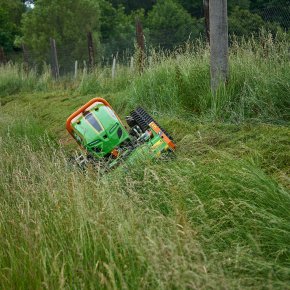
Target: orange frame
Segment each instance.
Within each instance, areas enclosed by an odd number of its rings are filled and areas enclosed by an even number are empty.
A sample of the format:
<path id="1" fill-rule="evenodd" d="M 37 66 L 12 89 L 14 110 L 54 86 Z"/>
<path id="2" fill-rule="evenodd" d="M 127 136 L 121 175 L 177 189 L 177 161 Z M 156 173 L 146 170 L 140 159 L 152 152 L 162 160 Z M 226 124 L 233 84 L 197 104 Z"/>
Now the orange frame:
<path id="1" fill-rule="evenodd" d="M 176 146 L 168 136 L 157 126 L 155 122 L 151 122 L 149 125 L 155 133 L 159 135 L 168 145 L 171 149 L 175 150 Z"/>

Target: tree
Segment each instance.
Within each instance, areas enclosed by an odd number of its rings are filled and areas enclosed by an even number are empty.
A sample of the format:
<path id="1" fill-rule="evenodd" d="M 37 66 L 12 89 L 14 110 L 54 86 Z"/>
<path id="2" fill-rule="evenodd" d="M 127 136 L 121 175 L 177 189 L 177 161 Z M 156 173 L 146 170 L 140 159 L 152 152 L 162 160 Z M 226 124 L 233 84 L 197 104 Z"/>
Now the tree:
<path id="1" fill-rule="evenodd" d="M 21 21 L 21 17 L 25 10 L 24 3 L 20 0 L 0 0 L 0 45 L 7 51 L 11 51 L 15 48 L 14 45 L 15 38 L 21 34 L 20 25 Z"/>
<path id="2" fill-rule="evenodd" d="M 241 8 L 245 10 L 249 10 L 251 0 L 228 0 L 228 10 L 230 14 L 236 7 L 237 7 Z"/>
<path id="3" fill-rule="evenodd" d="M 177 0 L 178 3 L 182 5 L 182 7 L 188 11 L 192 16 L 200 18 L 201 17 L 203 17 L 203 1 L 201 0 L 202 1 L 196 0 L 198 1 L 188 0 Z"/>
<path id="4" fill-rule="evenodd" d="M 252 11 L 258 14 L 266 21 L 274 22 L 279 23 L 281 27 L 289 31 L 290 27 L 290 0 L 270 0 L 266 1 L 262 0 L 252 0 L 251 3 L 250 7 L 251 11 Z"/>
<path id="5" fill-rule="evenodd" d="M 137 0 L 139 1 L 133 0 L 111 0 L 107 1 L 109 2 L 116 8 L 120 6 L 122 6 L 124 7 L 127 14 L 130 14 L 132 11 L 137 10 L 144 9 L 145 13 L 146 12 L 152 9 L 153 6 L 156 2 L 156 0 Z"/>
<path id="6" fill-rule="evenodd" d="M 199 18 L 203 17 L 204 16 L 203 5 L 203 1 L 201 0 L 177 0 L 177 2 L 181 4 L 185 10 L 186 9 L 192 16 Z M 229 13 L 234 7 L 238 6 L 245 9 L 248 9 L 250 5 L 251 0 L 228 0 L 228 9 Z"/>
<path id="7" fill-rule="evenodd" d="M 87 58 L 87 32 L 93 32 L 94 40 L 97 43 L 99 36 L 99 31 L 100 21 L 99 23 L 100 11 L 98 2 L 94 0 L 37 0 L 35 3 L 35 7 L 26 13 L 23 20 L 23 41 L 29 48 L 39 56 L 39 60 L 47 60 L 49 48 L 49 38 L 55 38 L 58 48 L 62 49 L 63 59 L 59 62 L 64 66 L 68 62 L 68 58 L 82 60 Z"/>
<path id="8" fill-rule="evenodd" d="M 158 0 L 156 5 L 154 5 L 153 9 L 148 13 L 148 17 L 146 21 L 146 24 L 149 29 L 149 37 L 150 41 L 154 46 L 159 45 L 163 48 L 170 49 L 179 44 L 185 41 L 190 37 L 193 38 L 199 35 L 201 29 L 201 25 L 197 22 L 196 18 L 191 17 L 191 16 L 181 5 L 176 2 L 172 0 Z"/>
<path id="9" fill-rule="evenodd" d="M 100 6 L 101 8 L 101 39 L 103 50 L 103 56 L 107 57 L 118 52 L 120 53 L 128 50 L 132 52 L 134 48 L 135 32 L 135 17 L 140 16 L 138 17 L 144 18 L 144 10 L 140 10 L 133 12 L 128 16 L 125 12 L 125 8 L 121 5 L 115 7 L 107 1 L 102 1 Z"/>
<path id="10" fill-rule="evenodd" d="M 259 29 L 264 25 L 264 21 L 263 20 L 260 16 L 256 14 L 252 14 L 249 10 L 242 9 L 238 7 L 235 7 L 229 18 L 229 32 L 230 34 L 234 34 L 237 36 L 244 36 L 259 32 Z"/>
<path id="11" fill-rule="evenodd" d="M 265 28 L 270 31 L 274 33 L 275 33 L 281 30 L 281 28 L 277 23 L 265 22 L 260 15 L 253 13 L 252 13 L 248 10 L 242 9 L 239 7 L 235 7 L 229 18 L 229 32 L 230 34 L 234 34 L 237 36 L 249 36 L 252 34 L 257 34 L 262 29 L 260 28 Z"/>
<path id="12" fill-rule="evenodd" d="M 38 0 L 36 0 L 20 0 L 26 5 L 30 5 L 36 3 L 34 2 Z"/>

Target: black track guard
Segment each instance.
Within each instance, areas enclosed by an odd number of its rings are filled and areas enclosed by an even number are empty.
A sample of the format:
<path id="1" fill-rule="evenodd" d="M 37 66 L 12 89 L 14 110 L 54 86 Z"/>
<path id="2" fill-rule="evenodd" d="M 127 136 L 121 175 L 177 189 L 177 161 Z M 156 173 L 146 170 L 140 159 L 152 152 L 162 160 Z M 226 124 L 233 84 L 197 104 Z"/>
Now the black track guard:
<path id="1" fill-rule="evenodd" d="M 130 116 L 133 118 L 136 123 L 141 129 L 144 133 L 148 128 L 149 130 L 149 124 L 152 122 L 154 122 L 172 141 L 173 139 L 168 132 L 161 127 L 146 111 L 143 108 L 139 107 L 138 108 L 131 112 Z"/>

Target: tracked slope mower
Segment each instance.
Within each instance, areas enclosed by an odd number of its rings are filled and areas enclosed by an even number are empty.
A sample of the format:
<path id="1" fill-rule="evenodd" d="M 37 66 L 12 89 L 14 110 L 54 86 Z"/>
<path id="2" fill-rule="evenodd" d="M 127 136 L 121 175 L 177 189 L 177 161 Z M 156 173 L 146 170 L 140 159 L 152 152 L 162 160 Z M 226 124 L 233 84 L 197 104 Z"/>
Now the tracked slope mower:
<path id="1" fill-rule="evenodd" d="M 66 123 L 67 130 L 76 141 L 86 152 L 86 156 L 83 155 L 77 158 L 78 165 L 85 165 L 89 160 L 94 162 L 99 161 L 106 165 L 110 169 L 126 159 L 130 162 L 134 162 L 135 159 L 146 155 L 153 158 L 160 156 L 163 152 L 175 151 L 175 146 L 170 135 L 148 114 L 140 107 L 133 111 L 125 118 L 129 127 L 128 131 L 118 116 L 107 101 L 101 98 L 94 98 L 69 116 Z"/>

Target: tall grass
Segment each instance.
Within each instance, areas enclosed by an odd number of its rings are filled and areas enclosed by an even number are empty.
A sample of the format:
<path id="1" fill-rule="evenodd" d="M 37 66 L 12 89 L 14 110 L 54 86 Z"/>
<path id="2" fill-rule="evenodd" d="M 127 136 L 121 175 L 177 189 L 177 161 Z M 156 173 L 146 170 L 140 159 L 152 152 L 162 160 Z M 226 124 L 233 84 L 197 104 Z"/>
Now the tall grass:
<path id="1" fill-rule="evenodd" d="M 233 42 L 231 47 L 229 77 L 227 84 L 219 89 L 216 95 L 212 95 L 210 88 L 209 48 L 201 45 L 189 49 L 182 54 L 178 52 L 170 57 L 163 57 L 157 65 L 149 68 L 144 75 L 135 81 L 132 85 L 130 93 L 133 97 L 132 102 L 140 103 L 152 109 L 175 111 L 180 108 L 191 113 L 219 120 L 242 121 L 248 118 L 267 119 L 290 119 L 287 110 L 289 106 L 290 78 L 288 43 L 286 38 L 281 40 L 274 40 L 272 35 L 261 35 L 260 40 L 253 39 L 241 42 Z"/>
<path id="2" fill-rule="evenodd" d="M 43 91 L 49 89 L 53 83 L 52 80 L 49 67 L 44 66 L 44 71 L 40 76 L 33 70 L 26 71 L 22 65 L 9 63 L 8 64 L 0 66 L 0 95 L 1 99 L 6 96 L 15 94 L 21 92 Z"/>
<path id="3" fill-rule="evenodd" d="M 50 76 L 49 69 L 40 78 L 33 72 L 24 75 L 21 68 L 10 64 L 0 69 L 1 106 L 0 113 L 0 289 L 288 289 L 290 284 L 290 258 L 289 129 L 286 125 L 289 96 L 289 71 L 286 39 L 277 40 L 262 34 L 259 44 L 256 39 L 232 44 L 230 58 L 230 77 L 227 85 L 220 88 L 214 97 L 209 90 L 209 49 L 204 45 L 187 46 L 170 55 L 152 52 L 150 63 L 141 76 L 120 65 L 113 80 L 109 68 L 80 73 L 77 79 L 62 79 L 55 82 Z M 96 94 L 107 97 L 122 118 L 133 107 L 143 104 L 174 137 L 178 150 L 171 160 L 144 160 L 137 164 L 120 167 L 106 175 L 100 175 L 97 170 L 90 169 L 81 173 L 67 161 L 71 146 L 64 129 L 65 118 L 75 109 Z"/>
<path id="4" fill-rule="evenodd" d="M 2 201 L 0 205 L 0 289 L 70 288 L 125 289 L 263 289 L 268 288 L 285 289 L 289 286 L 290 268 L 289 252 L 290 238 L 289 216 L 290 194 L 260 167 L 265 160 L 264 168 L 271 164 L 264 159 L 261 151 L 253 148 L 242 154 L 240 148 L 247 147 L 245 142 L 237 147 L 227 145 L 228 128 L 217 127 L 215 137 L 208 127 L 200 127 L 195 136 L 187 133 L 179 143 L 177 157 L 170 161 L 147 161 L 129 168 L 120 168 L 105 176 L 99 176 L 96 171 L 81 173 L 68 165 L 65 151 L 43 133 L 37 120 L 23 118 L 13 123 L 8 129 L 1 128 L 0 196 Z M 12 120 L 11 115 L 1 119 L 1 125 Z M 243 137 L 245 132 L 232 133 L 233 138 Z M 277 134 L 275 138 L 283 138 L 283 132 Z M 265 132 L 273 130 L 269 126 Z M 269 133 L 269 142 L 273 135 Z"/>
<path id="5" fill-rule="evenodd" d="M 204 133 L 202 141 L 188 134 L 179 144 L 180 150 L 175 160 L 165 163 L 148 161 L 125 170 L 121 168 L 105 176 L 98 176 L 95 171 L 84 174 L 75 170 L 67 163 L 64 150 L 53 143 L 39 128 L 36 121 L 30 120 L 29 126 L 21 127 L 22 120 L 1 133 L 0 195 L 2 201 L 0 205 L 0 288 L 5 289 L 66 288 L 151 289 L 266 288 L 286 288 L 289 284 L 290 270 L 289 243 L 290 223 L 289 216 L 290 194 L 272 178 L 265 174 L 255 159 L 258 152 L 251 152 L 246 159 L 234 157 L 241 149 L 228 152 L 228 146 L 224 149 L 214 146 L 212 132 Z"/>
<path id="6" fill-rule="evenodd" d="M 149 109 L 170 112 L 186 112 L 210 119 L 219 120 L 228 120 L 234 122 L 239 122 L 249 118 L 266 121 L 277 120 L 289 120 L 289 94 L 290 90 L 289 47 L 287 35 L 280 35 L 274 36 L 265 32 L 261 32 L 260 38 L 254 38 L 246 40 L 232 40 L 230 52 L 230 70 L 228 82 L 225 86 L 221 86 L 216 95 L 211 94 L 210 87 L 209 48 L 201 42 L 189 43 L 172 53 L 159 52 L 151 51 L 144 73 L 141 75 L 127 67 L 118 64 L 115 79 L 111 78 L 111 68 L 97 68 L 89 74 L 85 71 L 79 73 L 77 79 L 64 78 L 57 82 L 51 80 L 49 68 L 39 79 L 33 71 L 26 75 L 20 67 L 9 64 L 0 68 L 0 89 L 2 96 L 22 92 L 67 90 L 79 95 L 98 94 L 107 95 L 119 93 L 127 105 L 128 110 L 133 108 L 137 102 Z"/>

